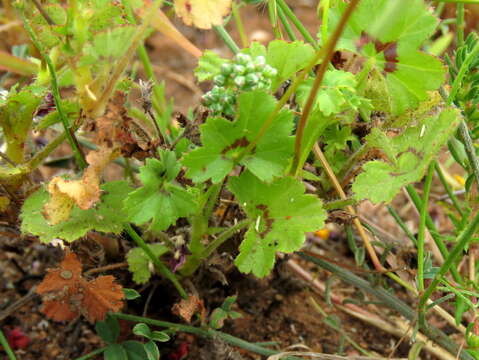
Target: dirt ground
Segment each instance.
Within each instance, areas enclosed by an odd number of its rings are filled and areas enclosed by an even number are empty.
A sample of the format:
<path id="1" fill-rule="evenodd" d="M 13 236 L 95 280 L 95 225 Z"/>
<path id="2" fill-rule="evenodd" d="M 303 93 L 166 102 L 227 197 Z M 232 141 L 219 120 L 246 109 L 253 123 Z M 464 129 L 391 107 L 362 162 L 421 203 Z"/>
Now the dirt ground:
<path id="1" fill-rule="evenodd" d="M 383 357 L 390 355 L 400 339 L 361 321 L 328 304 L 321 295 L 287 268 L 284 260 L 269 277 L 262 279 L 246 276 L 227 266 L 220 269 L 225 278 L 219 279 L 217 273 L 206 267 L 189 281 L 189 290 L 197 291 L 209 311 L 220 305 L 226 296 L 238 294 L 236 309 L 243 317 L 234 321 L 227 321 L 223 331 L 251 342 L 272 342 L 272 348 L 281 350 L 294 345 L 303 345 L 315 352 L 359 355 L 358 351 L 337 331 L 325 324 L 325 319 L 312 304 L 311 299 L 315 300 L 325 312 L 339 322 L 341 331 L 366 350 Z M 28 339 L 29 345 L 15 351 L 19 360 L 69 360 L 88 353 L 104 345 L 91 324 L 82 319 L 65 324 L 50 321 L 40 311 L 41 303 L 39 297 L 31 294 L 34 286 L 40 282 L 48 268 L 56 266 L 62 258 L 62 251 L 52 246 L 39 243 L 37 239 L 20 235 L 17 223 L 11 218 L 0 218 L 0 327 L 7 333 L 14 329 L 20 330 Z M 195 59 L 163 36 L 155 34 L 148 40 L 147 45 L 159 79 L 166 81 L 167 96 L 175 99 L 174 109 L 183 112 L 198 102 L 202 90 L 193 77 L 193 70 L 196 65 Z M 135 286 L 128 271 L 120 269 L 110 272 L 126 287 L 135 288 L 143 295 L 142 300 L 129 302 L 124 312 L 177 322 L 182 321 L 171 313 L 171 308 L 179 299 L 174 288 L 157 276 L 145 288 Z M 179 333 L 169 342 L 161 345 L 162 359 L 179 360 L 180 348 L 188 347 L 183 359 L 199 360 L 234 359 L 260 359 L 261 357 L 230 346 L 218 340 L 207 340 Z M 272 38 L 266 9 L 261 7 L 241 9 L 248 36 L 266 42 Z M 334 227 L 331 238 L 322 244 L 328 256 L 354 267 L 354 259 L 347 248 L 344 231 Z M 230 56 L 228 49 L 219 42 L 214 32 L 194 30 L 175 22 L 180 30 L 200 49 L 213 48 L 225 56 Z M 361 213 L 392 237 L 400 240 L 404 237 L 385 210 L 364 204 Z M 308 0 L 288 1 L 313 34 L 317 33 L 316 1 Z M 413 225 L 416 215 L 405 198 L 398 199 L 396 205 Z M 333 284 L 334 290 L 353 297 L 355 290 L 335 280 Z M 406 340 L 394 351 L 394 357 L 407 357 L 408 345 Z M 447 222 L 439 211 L 436 220 L 442 229 L 447 229 Z M 131 337 L 131 324 L 124 322 L 122 335 Z M 329 275 L 325 270 L 316 274 L 324 283 Z M 11 306 L 21 299 L 25 301 L 12 311 Z M 12 42 L 22 41 L 9 32 Z M 127 249 L 130 245 L 127 239 L 121 239 Z M 240 41 L 233 28 L 233 38 Z M 4 353 L 0 351 L 0 359 L 6 359 Z M 223 284 L 220 280 L 227 280 L 228 284 Z M 433 358 L 426 354 L 423 358 Z"/>

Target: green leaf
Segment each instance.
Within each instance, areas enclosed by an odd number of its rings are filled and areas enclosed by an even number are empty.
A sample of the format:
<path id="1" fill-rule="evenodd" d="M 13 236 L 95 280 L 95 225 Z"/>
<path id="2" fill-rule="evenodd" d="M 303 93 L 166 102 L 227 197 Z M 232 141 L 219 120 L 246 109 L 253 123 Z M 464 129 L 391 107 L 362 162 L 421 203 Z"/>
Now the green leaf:
<path id="1" fill-rule="evenodd" d="M 144 344 L 144 349 L 147 355 L 147 360 L 158 360 L 160 357 L 160 353 L 158 348 L 155 342 L 154 341 L 150 341 Z"/>
<path id="2" fill-rule="evenodd" d="M 162 331 L 153 331 L 151 339 L 155 341 L 162 342 L 166 342 L 170 340 L 170 336 L 166 333 Z"/>
<path id="3" fill-rule="evenodd" d="M 239 97 L 239 104 L 238 117 L 234 122 L 221 118 L 208 118 L 206 123 L 201 126 L 201 138 L 203 146 L 194 150 L 185 156 L 182 162 L 188 168 L 187 175 L 196 182 L 201 182 L 211 179 L 215 183 L 221 182 L 233 168 L 236 162 L 247 167 L 251 172 L 264 181 L 272 181 L 274 177 L 282 175 L 293 150 L 293 139 L 290 135 L 293 127 L 292 114 L 285 110 L 281 111 L 265 134 L 259 141 L 251 153 L 238 160 L 241 153 L 256 137 L 260 129 L 275 107 L 276 101 L 272 96 L 260 90 L 242 93 Z"/>
<path id="4" fill-rule="evenodd" d="M 122 288 L 123 292 L 125 296 L 126 300 L 133 300 L 138 298 L 141 297 L 141 296 L 138 291 L 134 290 L 135 289 L 126 288 Z"/>
<path id="5" fill-rule="evenodd" d="M 359 200 L 368 199 L 374 203 L 385 202 L 390 202 L 403 186 L 421 180 L 430 162 L 453 133 L 457 127 L 461 118 L 459 110 L 455 109 L 449 109 L 443 111 L 440 115 L 424 118 L 414 126 L 409 127 L 397 136 L 390 137 L 384 132 L 376 128 L 367 137 L 369 147 L 381 149 L 389 161 L 374 160 L 367 163 L 363 166 L 363 172 L 357 176 L 351 190 L 355 193 L 354 197 Z"/>
<path id="6" fill-rule="evenodd" d="M 124 55 L 129 47 L 124 45 L 130 43 L 136 30 L 135 26 L 124 25 L 118 27 L 106 30 L 95 34 L 91 43 L 86 44 L 83 50 L 84 55 L 79 62 L 79 66 L 92 65 L 99 61 L 110 62 L 118 59 Z"/>
<path id="7" fill-rule="evenodd" d="M 222 64 L 228 62 L 228 60 L 222 58 L 216 53 L 210 50 L 206 50 L 199 59 L 198 65 L 195 69 L 195 74 L 199 82 L 202 82 L 207 80 L 211 80 L 220 73 Z"/>
<path id="8" fill-rule="evenodd" d="M 178 185 L 173 184 L 172 181 L 178 173 L 180 165 L 176 160 L 174 153 L 169 151 L 163 151 L 160 155 L 162 161 L 152 158 L 147 159 L 145 165 L 140 168 L 140 178 L 143 184 L 142 187 L 128 194 L 124 202 L 124 207 L 128 214 L 130 221 L 138 225 L 141 225 L 151 221 L 150 228 L 154 231 L 161 231 L 166 229 L 171 225 L 175 223 L 177 219 L 191 215 L 195 213 L 197 206 L 194 195 Z"/>
<path id="9" fill-rule="evenodd" d="M 366 69 L 371 71 L 376 70 L 375 75 L 384 78 L 387 93 L 383 94 L 383 98 L 389 100 L 390 104 L 382 103 L 388 108 L 375 108 L 379 110 L 389 112 L 396 115 L 403 112 L 407 109 L 416 107 L 419 103 L 427 98 L 427 91 L 437 89 L 443 82 L 445 78 L 445 68 L 438 59 L 418 50 L 422 43 L 432 35 L 436 28 L 438 20 L 426 6 L 422 0 L 405 0 L 401 1 L 381 0 L 362 0 L 351 16 L 338 44 L 338 49 L 348 50 L 357 54 L 364 58 Z M 342 13 L 346 10 L 347 3 L 340 2 L 337 7 L 331 9 L 329 29 L 334 31 Z"/>
<path id="10" fill-rule="evenodd" d="M 95 328 L 96 332 L 105 342 L 110 343 L 115 343 L 120 333 L 120 329 L 118 321 L 116 318 L 107 315 L 104 321 L 96 321 Z"/>
<path id="11" fill-rule="evenodd" d="M 43 207 L 49 199 L 49 195 L 47 191 L 42 188 L 28 197 L 23 206 L 20 216 L 22 220 L 21 229 L 22 233 L 30 233 L 40 237 L 41 242 L 48 242 L 58 238 L 66 241 L 71 242 L 83 236 L 89 231 L 94 230 L 104 232 L 120 233 L 123 229 L 123 225 L 127 217 L 126 213 L 122 210 L 122 202 L 126 193 L 128 193 L 131 189 L 126 181 L 107 182 L 101 186 L 103 192 L 100 203 L 94 208 L 87 210 L 82 210 L 75 206 L 72 211 L 70 219 L 56 225 L 49 225 L 42 214 Z"/>
<path id="12" fill-rule="evenodd" d="M 47 48 L 53 48 L 61 42 L 61 34 L 63 33 L 65 24 L 67 19 L 67 15 L 65 9 L 59 4 L 49 4 L 42 7 L 55 24 L 56 25 L 49 25 L 43 16 L 38 11 L 32 18 L 31 25 L 39 41 Z"/>
<path id="13" fill-rule="evenodd" d="M 230 179 L 229 186 L 239 203 L 247 213 L 248 217 L 254 221 L 248 230 L 243 241 L 240 246 L 240 253 L 235 261 L 240 271 L 247 273 L 251 272 L 260 278 L 267 275 L 273 267 L 275 260 L 275 254 L 279 251 L 288 253 L 300 249 L 305 240 L 305 233 L 322 228 L 326 217 L 326 213 L 322 206 L 322 202 L 316 196 L 304 194 L 304 187 L 300 181 L 290 177 L 283 177 L 270 184 L 263 183 L 249 172 L 244 172 L 241 176 Z"/>
<path id="14" fill-rule="evenodd" d="M 228 317 L 228 313 L 224 310 L 221 308 L 217 308 L 212 311 L 210 318 L 209 325 L 214 329 L 219 329 L 223 327 L 224 323 L 224 322 Z"/>
<path id="15" fill-rule="evenodd" d="M 350 109 L 356 111 L 361 107 L 369 106 L 369 101 L 356 93 L 357 82 L 355 76 L 351 73 L 339 70 L 333 69 L 326 72 L 320 88 L 315 99 L 313 110 L 320 110 L 325 117 L 342 112 Z M 297 91 L 297 99 L 299 104 L 303 107 L 308 97 L 315 79 L 309 77 L 306 81 L 302 82 Z"/>
<path id="16" fill-rule="evenodd" d="M 127 261 L 129 266 L 129 270 L 133 275 L 133 280 L 135 283 L 142 284 L 147 282 L 151 278 L 151 273 L 149 267 L 150 259 L 141 248 L 137 247 L 130 250 L 127 255 Z M 159 257 L 168 251 L 168 248 L 162 244 L 159 243 L 155 244 L 150 244 L 148 245 L 154 254 Z"/>
<path id="17" fill-rule="evenodd" d="M 237 298 L 237 296 L 228 296 L 224 301 L 220 308 L 214 309 L 210 316 L 210 326 L 215 329 L 219 329 L 224 326 L 224 321 L 229 318 L 234 319 L 240 318 L 242 315 L 239 313 L 231 310 L 232 305 L 233 305 Z"/>
<path id="18" fill-rule="evenodd" d="M 106 349 L 104 353 L 104 359 L 107 360 L 128 360 L 129 358 L 127 353 L 121 344 L 110 344 Z"/>
<path id="19" fill-rule="evenodd" d="M 133 333 L 138 336 L 142 336 L 147 338 L 150 339 L 152 334 L 151 330 L 147 324 L 143 323 L 139 323 L 135 325 L 133 329 Z"/>
<path id="20" fill-rule="evenodd" d="M 137 341 L 125 341 L 122 345 L 122 346 L 126 352 L 128 357 L 128 360 L 143 360 L 147 359 L 147 354 L 144 348 L 143 344 Z"/>
<path id="21" fill-rule="evenodd" d="M 41 102 L 45 92 L 45 89 L 33 86 L 27 86 L 18 92 L 14 89 L 10 90 L 6 99 L 0 102 L 0 122 L 7 145 L 6 154 L 10 159 L 16 163 L 20 163 L 24 162 L 25 143 L 32 124 L 33 114 Z"/>
<path id="22" fill-rule="evenodd" d="M 296 41 L 289 43 L 282 40 L 274 40 L 269 43 L 266 56 L 266 63 L 274 68 L 279 72 L 272 82 L 272 89 L 277 89 L 281 83 L 290 78 L 297 72 L 303 69 L 314 57 L 315 51 L 312 46 L 301 41 Z"/>

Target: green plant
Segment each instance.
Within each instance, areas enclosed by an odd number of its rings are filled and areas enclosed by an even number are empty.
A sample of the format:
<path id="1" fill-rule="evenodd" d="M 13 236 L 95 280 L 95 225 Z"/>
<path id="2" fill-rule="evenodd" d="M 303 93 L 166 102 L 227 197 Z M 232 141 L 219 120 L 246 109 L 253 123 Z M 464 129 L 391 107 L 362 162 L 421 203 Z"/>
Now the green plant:
<path id="1" fill-rule="evenodd" d="M 46 244 L 58 238 L 70 243 L 93 231 L 126 235 L 135 245 L 126 256 L 135 284 L 148 283 L 153 270 L 170 280 L 183 298 L 189 297 L 180 280 L 193 274 L 228 240 L 236 239 L 235 264 L 241 272 L 263 277 L 271 273 L 279 253 L 293 253 L 304 247 L 306 234 L 324 227 L 332 188 L 339 194 L 341 206 L 356 217 L 350 206 L 364 200 L 389 204 L 405 187 L 420 214 L 417 239 L 390 206 L 391 213 L 418 249 L 417 285 L 404 282 L 379 259 L 359 219 L 352 220 L 365 246 L 357 246 L 351 227 L 347 228 L 349 243 L 359 264 L 363 265 L 366 250 L 374 266 L 419 298 L 418 328 L 427 329 L 425 314 L 435 290 L 446 292 L 446 302 L 454 293 L 457 325 L 468 310 L 476 314 L 476 284 L 454 268 L 477 237 L 477 189 L 479 181 L 477 106 L 479 97 L 477 69 L 478 38 L 474 33 L 463 39 L 463 5 L 458 5 L 457 47 L 452 58 L 446 57 L 447 67 L 427 50 L 440 21 L 422 0 L 360 0 L 321 2 L 322 24 L 317 38 L 310 34 L 283 0 L 268 1 L 269 14 L 276 38 L 265 46 L 256 41 L 238 48 L 222 25 L 230 2 L 223 0 L 213 12 L 204 14 L 201 0 L 192 8 L 182 0 L 175 1 L 176 12 L 188 24 L 214 29 L 235 55 L 227 59 L 207 50 L 197 59 L 196 80 L 214 84 L 201 100 L 207 111 L 192 111 L 177 124 L 171 120 L 172 105 L 164 96 L 164 86 L 155 80 L 143 41 L 151 31 L 162 2 L 88 0 L 70 2 L 67 7 L 53 0 L 35 8 L 25 1 L 16 1 L 16 10 L 38 55 L 27 60 L 0 55 L 0 67 L 36 76 L 29 85 L 16 84 L 0 94 L 0 125 L 7 146 L 0 171 L 0 182 L 5 191 L 0 203 L 4 209 L 24 198 L 20 215 L 22 232 L 38 236 Z M 155 341 L 168 341 L 166 333 L 151 331 L 146 322 L 137 324 L 132 332 L 149 340 L 146 344 L 133 341 L 118 343 L 118 324 L 114 315 L 97 323 L 97 331 L 107 344 L 105 358 L 160 357 Z M 29 177 L 66 138 L 76 165 L 75 171 L 59 176 L 32 192 L 28 187 Z M 452 234 L 439 234 L 427 210 L 435 171 L 453 204 L 448 214 L 454 226 Z M 465 172 L 468 198 L 458 201 L 436 160 L 445 146 Z M 235 297 L 230 297 L 211 315 L 209 327 L 219 329 L 225 318 L 238 318 L 238 314 L 230 309 Z M 103 182 L 102 175 L 107 165 L 115 160 L 124 166 L 126 180 Z M 435 267 L 425 249 L 426 229 L 430 232 L 445 262 Z M 56 132 L 56 137 L 42 150 L 35 149 L 31 136 L 33 130 Z M 136 49 L 151 82 L 140 80 L 135 71 L 126 73 Z M 164 18 L 160 30 L 194 53 L 190 45 Z M 468 339 L 472 357 L 477 353 L 476 326 Z M 129 101 L 131 90 L 140 89 L 141 105 Z M 411 185 L 425 179 L 422 198 Z M 85 138 L 95 145 L 85 157 Z M 175 274 L 166 264 L 166 256 L 173 257 Z M 402 308 L 403 314 L 412 320 L 410 309 Z M 234 13 L 236 24 L 241 28 L 241 17 Z M 60 90 L 68 88 L 75 90 L 66 96 Z M 283 39 L 281 25 L 291 41 Z M 296 39 L 295 27 L 305 40 Z M 450 88 L 445 89 L 447 69 Z M 462 358 L 469 358 L 469 352 L 461 352 Z M 450 272 L 455 284 L 446 277 Z M 426 278 L 433 278 L 426 288 Z"/>

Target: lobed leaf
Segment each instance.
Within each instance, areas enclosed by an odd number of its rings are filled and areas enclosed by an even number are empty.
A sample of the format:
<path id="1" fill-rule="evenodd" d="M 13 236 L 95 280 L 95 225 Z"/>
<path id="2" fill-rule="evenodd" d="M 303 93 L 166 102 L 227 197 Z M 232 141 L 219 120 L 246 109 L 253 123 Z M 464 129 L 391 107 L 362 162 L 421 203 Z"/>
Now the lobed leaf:
<path id="1" fill-rule="evenodd" d="M 276 252 L 292 252 L 300 249 L 305 240 L 305 233 L 316 230 L 323 227 L 327 212 L 322 208 L 322 203 L 316 196 L 304 194 L 304 187 L 301 182 L 291 177 L 283 177 L 269 184 L 260 181 L 247 170 L 240 176 L 229 179 L 229 187 L 242 207 L 246 212 L 249 218 L 254 219 L 254 223 L 250 226 L 240 247 L 240 252 L 235 262 L 240 271 L 247 273 L 251 272 L 257 276 L 262 277 L 268 274 L 274 266 Z"/>
<path id="2" fill-rule="evenodd" d="M 395 115 L 401 114 L 407 109 L 417 107 L 419 103 L 427 98 L 427 92 L 436 89 L 445 81 L 445 68 L 438 59 L 418 50 L 422 43 L 435 31 L 438 20 L 425 5 L 422 0 L 406 0 L 402 1 L 382 0 L 361 0 L 348 22 L 338 45 L 339 49 L 348 50 L 357 54 L 364 58 L 367 71 L 375 71 L 374 76 L 379 76 L 384 79 L 384 85 L 387 91 L 379 101 L 373 102 L 377 110 L 389 112 Z M 334 29 L 342 13 L 346 9 L 347 3 L 339 3 L 330 13 L 331 22 L 330 29 Z M 371 19 L 380 19 L 372 22 Z M 389 102 L 385 103 L 386 98 Z"/>
<path id="3" fill-rule="evenodd" d="M 70 242 L 75 240 L 83 236 L 89 231 L 94 230 L 106 232 L 120 233 L 123 229 L 123 225 L 127 216 L 123 209 L 122 203 L 125 194 L 131 190 L 126 181 L 117 181 L 103 184 L 100 188 L 103 192 L 100 199 L 100 203 L 94 208 L 83 210 L 74 205 L 70 217 L 67 221 L 59 223 L 55 225 L 49 225 L 42 213 L 42 209 L 49 198 L 47 191 L 43 188 L 37 191 L 28 197 L 24 203 L 20 216 L 22 220 L 21 229 L 22 233 L 30 233 L 39 237 L 42 242 L 49 242 L 58 238 Z"/>
<path id="4" fill-rule="evenodd" d="M 183 188 L 171 182 L 178 173 L 180 165 L 176 162 L 176 158 L 173 152 L 163 151 L 161 161 L 151 158 L 147 159 L 145 165 L 140 168 L 140 176 L 143 186 L 128 194 L 124 202 L 125 211 L 128 213 L 130 221 L 138 225 L 141 225 L 151 221 L 150 228 L 155 231 L 161 231 L 166 229 L 171 225 L 175 223 L 177 219 L 188 216 L 195 213 L 197 206 L 194 195 Z"/>
<path id="5" fill-rule="evenodd" d="M 259 178 L 265 181 L 272 181 L 274 177 L 281 176 L 293 151 L 293 139 L 291 135 L 293 124 L 291 112 L 284 110 L 280 112 L 267 132 L 259 141 L 251 153 L 239 159 L 240 155 L 249 144 L 255 139 L 264 123 L 274 109 L 276 102 L 274 97 L 262 91 L 257 90 L 239 95 L 238 115 L 236 121 L 231 121 L 221 118 L 208 118 L 207 122 L 200 127 L 202 146 L 194 150 L 185 156 L 182 162 L 188 168 L 187 175 L 196 182 L 202 182 L 210 179 L 215 183 L 222 181 L 233 168 L 236 162 L 244 166 Z"/>
<path id="6" fill-rule="evenodd" d="M 448 109 L 443 111 L 438 115 L 424 118 L 415 125 L 407 128 L 398 136 L 390 137 L 384 132 L 376 128 L 367 136 L 368 146 L 379 149 L 385 154 L 387 161 L 376 160 L 368 162 L 363 166 L 363 172 L 357 176 L 352 186 L 355 198 L 359 200 L 368 199 L 374 203 L 385 202 L 390 202 L 403 186 L 419 180 L 423 177 L 429 163 L 444 145 L 456 129 L 462 116 L 458 109 Z"/>

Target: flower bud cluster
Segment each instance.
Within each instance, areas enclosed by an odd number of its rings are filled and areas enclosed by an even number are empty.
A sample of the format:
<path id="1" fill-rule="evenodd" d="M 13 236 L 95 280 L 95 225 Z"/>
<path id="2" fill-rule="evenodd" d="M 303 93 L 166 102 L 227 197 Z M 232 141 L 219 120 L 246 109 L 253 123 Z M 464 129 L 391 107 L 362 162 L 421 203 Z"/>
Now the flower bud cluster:
<path id="1" fill-rule="evenodd" d="M 213 115 L 218 115 L 223 114 L 229 116 L 234 116 L 236 97 L 241 91 L 249 91 L 257 89 L 269 89 L 273 78 L 277 75 L 277 70 L 266 64 L 266 60 L 264 56 L 258 56 L 254 59 L 249 55 L 240 53 L 235 56 L 233 61 L 222 64 L 220 73 L 213 78 L 214 86 L 210 91 L 203 96 L 203 103 L 209 108 Z"/>

